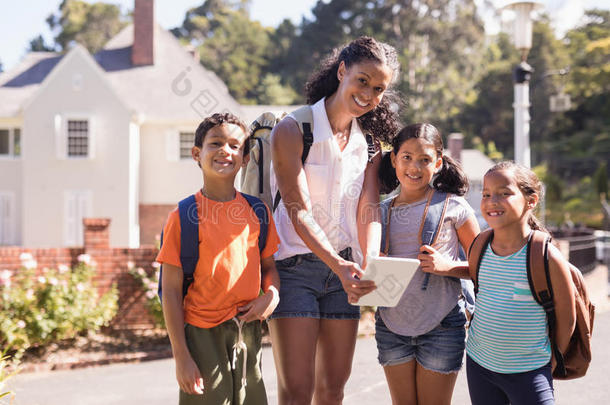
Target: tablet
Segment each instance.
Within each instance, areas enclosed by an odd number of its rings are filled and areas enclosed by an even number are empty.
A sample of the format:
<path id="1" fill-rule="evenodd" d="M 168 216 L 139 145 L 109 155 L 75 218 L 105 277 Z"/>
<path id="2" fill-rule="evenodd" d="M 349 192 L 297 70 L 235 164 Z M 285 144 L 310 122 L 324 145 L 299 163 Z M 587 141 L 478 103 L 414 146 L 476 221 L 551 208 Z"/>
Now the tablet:
<path id="1" fill-rule="evenodd" d="M 366 306 L 375 306 L 392 307 L 397 305 L 401 297 L 420 264 L 420 260 L 414 259 L 391 257 L 367 257 L 367 266 L 364 273 L 363 280 L 374 280 L 377 288 L 373 291 L 361 297 L 355 305 Z"/>

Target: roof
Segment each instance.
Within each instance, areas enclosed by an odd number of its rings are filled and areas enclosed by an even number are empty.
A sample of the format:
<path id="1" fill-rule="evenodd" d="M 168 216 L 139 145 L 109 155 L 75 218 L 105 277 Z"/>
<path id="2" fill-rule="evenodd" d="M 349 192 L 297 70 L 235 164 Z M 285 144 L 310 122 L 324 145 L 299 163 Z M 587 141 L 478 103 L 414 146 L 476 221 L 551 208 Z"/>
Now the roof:
<path id="1" fill-rule="evenodd" d="M 226 108 L 236 115 L 241 115 L 241 107 L 229 93 L 225 84 L 212 72 L 204 68 L 197 60 L 192 57 L 172 34 L 155 24 L 154 37 L 154 65 L 135 67 L 131 65 L 131 48 L 133 41 L 133 25 L 129 25 L 107 43 L 103 50 L 94 55 L 95 59 L 107 73 L 108 78 L 119 95 L 132 110 L 144 116 L 144 120 L 165 121 L 188 120 L 199 120 L 212 113 Z"/>
<path id="2" fill-rule="evenodd" d="M 109 41 L 104 48 L 93 56 L 104 72 L 113 89 L 128 107 L 146 121 L 164 121 L 171 122 L 200 120 L 213 112 L 226 109 L 239 116 L 242 115 L 241 107 L 229 93 L 225 84 L 212 72 L 206 69 L 190 55 L 173 35 L 155 24 L 154 42 L 155 64 L 150 66 L 131 66 L 131 48 L 133 41 L 133 25 L 129 25 Z M 65 55 L 42 52 L 29 52 L 17 67 L 0 75 L 0 117 L 11 117 L 19 115 L 22 107 L 34 94 L 44 80 Z"/>
<path id="3" fill-rule="evenodd" d="M 19 115 L 21 107 L 35 92 L 49 73 L 59 62 L 63 56 L 57 53 L 45 52 L 29 52 L 16 67 L 0 75 L 0 102 L 0 117 L 13 117 Z"/>
<path id="4" fill-rule="evenodd" d="M 476 149 L 462 149 L 461 154 L 461 164 L 464 171 L 470 181 L 482 181 L 485 174 L 494 164 L 494 162 L 482 152 Z M 445 150 L 444 153 L 450 156 L 449 150 Z"/>

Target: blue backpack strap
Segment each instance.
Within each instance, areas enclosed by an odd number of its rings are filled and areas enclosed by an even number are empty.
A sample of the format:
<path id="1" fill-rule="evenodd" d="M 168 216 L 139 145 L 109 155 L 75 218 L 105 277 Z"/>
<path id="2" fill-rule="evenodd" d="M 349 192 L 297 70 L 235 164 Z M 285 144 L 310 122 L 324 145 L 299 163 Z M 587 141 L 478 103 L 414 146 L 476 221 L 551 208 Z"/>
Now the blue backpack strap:
<path id="1" fill-rule="evenodd" d="M 269 225 L 270 221 L 269 215 L 267 207 L 264 202 L 260 199 L 254 196 L 242 193 L 241 193 L 251 207 L 255 213 L 258 219 L 260 226 L 260 230 L 258 240 L 259 251 L 262 253 L 266 245 Z"/>
<path id="2" fill-rule="evenodd" d="M 180 241 L 180 258 L 183 274 L 183 297 L 186 295 L 188 288 L 193 281 L 195 268 L 199 258 L 199 220 L 195 195 L 192 195 L 179 202 L 178 206 L 181 230 Z M 162 278 L 163 266 L 161 266 L 159 275 L 158 290 L 159 299 L 162 300 Z M 160 241 L 160 249 L 162 248 L 164 234 L 162 230 Z"/>
<path id="3" fill-rule="evenodd" d="M 395 197 L 390 197 L 380 203 L 380 218 L 382 226 L 381 241 L 380 252 L 388 255 L 388 249 L 389 245 L 386 241 L 388 224 L 390 219 L 389 216 L 390 212 L 390 208 Z"/>
<path id="4" fill-rule="evenodd" d="M 195 268 L 199 259 L 199 219 L 195 195 L 192 195 L 179 202 L 178 206 L 181 229 L 180 241 L 181 245 L 180 252 L 180 260 L 182 265 L 183 275 L 183 297 L 185 296 L 188 289 L 193 280 Z"/>
<path id="5" fill-rule="evenodd" d="M 433 245 L 441 229 L 448 203 L 449 195 L 450 194 L 434 190 L 432 195 L 428 203 L 421 227 L 420 238 L 421 245 Z M 430 273 L 426 273 L 422 285 L 422 290 L 426 290 L 430 279 Z"/>

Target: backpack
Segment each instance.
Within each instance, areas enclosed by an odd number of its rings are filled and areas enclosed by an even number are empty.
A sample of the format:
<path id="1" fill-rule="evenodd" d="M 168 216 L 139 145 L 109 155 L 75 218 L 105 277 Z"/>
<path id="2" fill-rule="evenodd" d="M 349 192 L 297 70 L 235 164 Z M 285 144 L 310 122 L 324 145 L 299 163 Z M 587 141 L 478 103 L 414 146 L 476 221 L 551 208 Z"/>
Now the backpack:
<path id="1" fill-rule="evenodd" d="M 428 245 L 432 246 L 435 243 L 443 223 L 450 195 L 451 194 L 434 190 L 429 194 L 419 233 L 419 239 L 420 245 Z M 382 227 L 381 244 L 381 251 L 387 255 L 389 248 L 389 238 L 386 236 L 389 228 L 390 213 L 390 209 L 393 203 L 393 198 L 383 201 L 380 206 L 381 210 Z M 459 279 L 462 289 L 462 294 L 467 315 L 469 318 L 474 310 L 474 296 L 472 283 L 469 280 Z M 430 273 L 426 273 L 422 285 L 422 290 L 426 290 L 429 282 Z M 460 248 L 460 258 L 465 260 L 465 255 Z"/>
<path id="2" fill-rule="evenodd" d="M 556 313 L 553 301 L 553 290 L 550 280 L 548 257 L 548 247 L 550 240 L 550 235 L 541 231 L 533 231 L 528 241 L 527 252 L 527 270 L 528 280 L 531 292 L 537 303 L 543 307 L 547 316 L 549 338 L 551 342 L 553 358 L 557 361 L 551 375 L 556 379 L 572 379 L 584 376 L 591 361 L 591 338 L 593 329 L 595 308 L 589 299 L 582 274 L 578 268 L 570 263 L 570 271 L 575 296 L 576 314 L 576 325 L 565 353 L 561 353 L 556 346 L 554 339 L 556 319 L 563 314 Z M 468 254 L 470 276 L 475 286 L 475 295 L 478 290 L 478 273 L 483 254 L 493 237 L 493 229 L 487 229 L 479 234 L 472 243 Z"/>
<path id="3" fill-rule="evenodd" d="M 180 241 L 180 261 L 182 266 L 183 276 L 183 281 L 182 296 L 185 297 L 189 287 L 193 283 L 195 270 L 199 257 L 199 224 L 196 199 L 194 194 L 179 202 L 178 207 L 181 228 Z M 258 238 L 258 248 L 261 253 L 266 245 L 268 229 L 270 219 L 268 213 L 267 208 L 264 202 L 258 198 L 247 194 L 241 193 L 255 213 L 260 224 L 260 230 Z M 158 295 L 162 303 L 162 277 L 163 265 L 160 269 L 158 287 Z M 161 249 L 163 242 L 163 230 L 160 238 L 161 242 L 160 247 Z"/>
<path id="4" fill-rule="evenodd" d="M 257 142 L 251 146 L 249 155 L 250 157 L 246 167 L 242 169 L 240 187 L 240 191 L 258 197 L 266 203 L 275 211 L 281 199 L 279 191 L 272 197 L 270 185 L 270 174 L 271 152 L 270 134 L 274 126 L 285 117 L 286 113 L 265 112 L 255 119 L 250 127 L 250 140 Z M 303 150 L 300 162 L 305 163 L 314 140 L 313 135 L 313 112 L 310 105 L 305 105 L 292 112 L 291 116 L 295 118 L 303 136 Z M 366 134 L 365 137 L 367 142 L 369 162 L 376 151 L 371 134 Z"/>

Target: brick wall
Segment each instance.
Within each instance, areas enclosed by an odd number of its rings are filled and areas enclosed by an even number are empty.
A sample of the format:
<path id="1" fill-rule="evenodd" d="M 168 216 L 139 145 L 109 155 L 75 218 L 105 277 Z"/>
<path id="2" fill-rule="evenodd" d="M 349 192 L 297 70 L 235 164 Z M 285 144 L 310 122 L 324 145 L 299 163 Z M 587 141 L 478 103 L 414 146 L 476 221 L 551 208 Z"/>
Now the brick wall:
<path id="1" fill-rule="evenodd" d="M 139 204 L 140 245 L 157 245 L 160 234 L 170 211 L 176 208 L 176 204 L 172 205 Z"/>
<path id="2" fill-rule="evenodd" d="M 111 220 L 100 218 L 88 218 L 83 220 L 85 237 L 85 246 L 81 248 L 63 248 L 35 249 L 16 247 L 0 247 L 0 270 L 17 271 L 21 265 L 20 254 L 29 252 L 37 262 L 37 268 L 41 270 L 45 268 L 56 268 L 61 264 L 72 266 L 77 264 L 79 254 L 87 253 L 95 264 L 97 273 L 94 279 L 101 293 L 105 293 L 115 282 L 118 288 L 119 296 L 119 309 L 111 325 L 115 329 L 135 329 L 152 328 L 154 324 L 146 306 L 146 298 L 138 280 L 134 279 L 128 272 L 128 263 L 133 263 L 135 267 L 142 267 L 149 273 L 154 271 L 152 264 L 158 251 L 153 245 L 136 249 L 120 248 L 110 248 L 108 241 L 109 237 L 108 228 Z"/>

